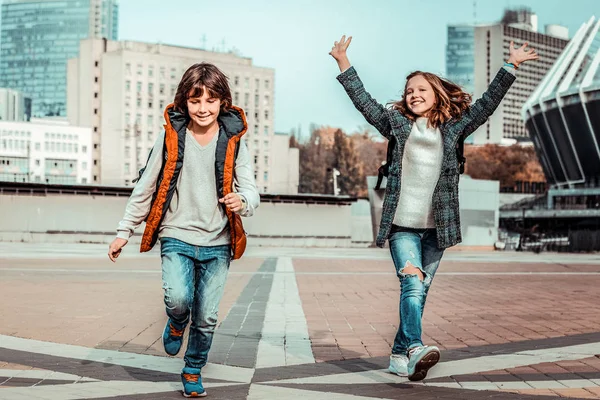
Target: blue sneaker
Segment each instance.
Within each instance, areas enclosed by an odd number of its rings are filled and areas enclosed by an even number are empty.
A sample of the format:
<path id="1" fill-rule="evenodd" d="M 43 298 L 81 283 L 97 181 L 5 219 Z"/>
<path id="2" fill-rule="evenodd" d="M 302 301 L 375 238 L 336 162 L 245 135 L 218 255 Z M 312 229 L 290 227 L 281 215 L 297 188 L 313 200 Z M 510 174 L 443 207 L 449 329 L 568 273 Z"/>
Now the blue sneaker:
<path id="1" fill-rule="evenodd" d="M 182 381 L 184 388 L 183 393 L 184 397 L 188 398 L 195 397 L 203 397 L 207 396 L 207 393 L 203 387 L 200 373 L 200 369 L 188 367 L 184 367 L 181 375 Z"/>
<path id="2" fill-rule="evenodd" d="M 433 367 L 440 360 L 440 350 L 435 346 L 418 346 L 409 350 L 409 354 L 408 355 L 409 359 L 407 367 L 408 379 L 412 381 L 419 381 L 425 378 L 429 369 Z"/>
<path id="3" fill-rule="evenodd" d="M 162 338 L 164 348 L 166 353 L 172 356 L 174 356 L 178 354 L 181 348 L 183 340 L 183 334 L 185 329 L 185 325 L 181 326 L 181 325 L 175 323 L 169 319 L 165 327 Z"/>

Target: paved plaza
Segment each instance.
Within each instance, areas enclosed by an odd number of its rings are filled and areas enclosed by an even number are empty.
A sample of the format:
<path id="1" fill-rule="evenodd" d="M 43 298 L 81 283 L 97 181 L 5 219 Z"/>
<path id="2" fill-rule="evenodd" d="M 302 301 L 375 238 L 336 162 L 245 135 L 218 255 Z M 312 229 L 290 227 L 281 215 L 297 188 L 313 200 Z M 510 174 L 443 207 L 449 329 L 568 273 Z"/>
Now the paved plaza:
<path id="1" fill-rule="evenodd" d="M 423 322 L 425 343 L 441 347 L 441 362 L 430 371 L 426 380 L 417 384 L 387 372 L 389 350 L 398 325 L 399 284 L 387 249 L 263 248 L 250 248 L 243 259 L 232 263 L 219 315 L 219 324 L 203 379 L 210 399 L 313 399 L 513 399 L 600 398 L 600 255 L 502 252 L 447 251 L 429 294 Z M 159 252 L 139 254 L 133 245 L 127 247 L 115 265 L 108 260 L 105 245 L 0 243 L 0 399 L 182 399 L 179 377 L 183 357 L 166 357 L 160 339 L 166 319 L 162 298 Z"/>

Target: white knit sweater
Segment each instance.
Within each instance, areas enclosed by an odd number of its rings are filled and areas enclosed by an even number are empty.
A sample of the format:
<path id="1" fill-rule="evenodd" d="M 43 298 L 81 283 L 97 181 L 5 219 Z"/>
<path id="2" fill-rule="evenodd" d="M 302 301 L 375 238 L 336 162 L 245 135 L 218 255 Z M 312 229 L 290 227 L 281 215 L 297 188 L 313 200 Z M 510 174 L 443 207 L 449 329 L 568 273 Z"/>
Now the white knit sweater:
<path id="1" fill-rule="evenodd" d="M 432 208 L 432 197 L 440 175 L 443 155 L 443 144 L 440 129 L 427 127 L 427 118 L 418 118 L 414 124 L 405 145 L 402 161 L 401 188 L 398 205 L 393 223 L 400 226 L 415 228 L 431 228 L 435 227 Z"/>

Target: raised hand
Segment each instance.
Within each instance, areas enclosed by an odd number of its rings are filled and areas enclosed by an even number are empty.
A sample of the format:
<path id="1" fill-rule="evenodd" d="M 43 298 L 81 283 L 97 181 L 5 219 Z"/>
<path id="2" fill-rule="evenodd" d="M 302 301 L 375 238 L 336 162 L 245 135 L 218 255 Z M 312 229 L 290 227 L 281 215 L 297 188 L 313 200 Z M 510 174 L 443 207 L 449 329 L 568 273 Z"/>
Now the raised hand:
<path id="1" fill-rule="evenodd" d="M 337 62 L 341 72 L 345 71 L 346 69 L 350 68 L 350 63 L 347 56 L 346 51 L 351 42 L 352 38 L 350 35 L 347 39 L 344 34 L 339 41 L 334 42 L 334 45 L 329 53 Z"/>
<path id="2" fill-rule="evenodd" d="M 340 40 L 339 42 L 335 41 L 331 51 L 329 53 L 332 57 L 338 61 L 339 61 L 345 57 L 346 57 L 346 51 L 351 42 L 352 38 L 350 35 L 346 40 L 346 35 L 343 35 Z"/>
<path id="3" fill-rule="evenodd" d="M 515 41 L 511 41 L 509 48 L 509 57 L 508 62 L 514 64 L 516 68 L 522 63 L 526 61 L 539 59 L 538 55 L 534 49 L 526 49 L 529 44 L 527 42 L 520 47 L 515 49 L 514 42 Z"/>

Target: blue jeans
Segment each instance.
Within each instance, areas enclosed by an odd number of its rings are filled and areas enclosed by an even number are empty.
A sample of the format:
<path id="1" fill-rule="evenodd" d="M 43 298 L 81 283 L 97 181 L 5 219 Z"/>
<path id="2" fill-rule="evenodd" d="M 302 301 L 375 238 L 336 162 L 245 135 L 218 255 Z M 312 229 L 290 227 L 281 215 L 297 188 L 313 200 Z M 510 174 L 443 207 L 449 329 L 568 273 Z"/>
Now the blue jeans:
<path id="1" fill-rule="evenodd" d="M 219 304 L 223 294 L 231 257 L 229 245 L 206 247 L 194 246 L 173 238 L 161 238 L 162 275 L 166 312 L 169 318 L 183 329 L 188 324 L 191 314 L 191 323 L 186 353 L 184 359 L 186 366 L 199 369 L 206 365 L 208 356 L 217 322 Z"/>
<path id="2" fill-rule="evenodd" d="M 399 227 L 394 225 L 389 236 L 390 251 L 401 286 L 400 302 L 399 306 L 400 322 L 398 331 L 396 335 L 392 349 L 392 354 L 406 354 L 408 350 L 414 347 L 423 345 L 421 337 L 422 333 L 422 317 L 427 294 L 442 257 L 444 250 L 437 247 L 436 229 L 418 229 Z M 408 263 L 422 271 L 424 278 L 422 282 L 416 274 L 405 274 L 403 270 Z"/>

